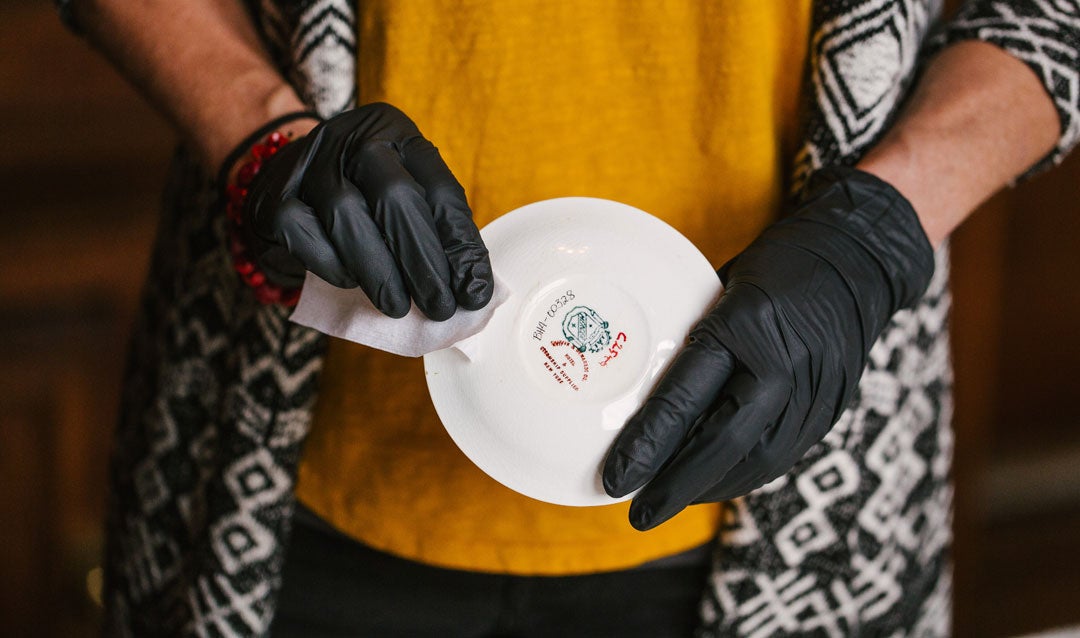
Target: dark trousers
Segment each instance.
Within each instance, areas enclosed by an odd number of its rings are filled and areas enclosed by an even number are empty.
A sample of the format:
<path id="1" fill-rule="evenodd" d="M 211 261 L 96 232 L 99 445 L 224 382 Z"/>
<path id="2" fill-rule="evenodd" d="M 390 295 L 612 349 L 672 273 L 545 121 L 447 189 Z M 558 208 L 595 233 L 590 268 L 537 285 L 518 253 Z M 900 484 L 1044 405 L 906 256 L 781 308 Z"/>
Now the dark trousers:
<path id="1" fill-rule="evenodd" d="M 273 638 L 405 637 L 580 637 L 601 638 L 606 636 L 659 638 L 691 636 L 695 627 L 700 596 L 708 571 L 708 563 L 653 567 L 570 577 L 525 577 L 441 569 L 387 555 L 298 516 L 286 558 L 283 586 L 272 630 Z"/>

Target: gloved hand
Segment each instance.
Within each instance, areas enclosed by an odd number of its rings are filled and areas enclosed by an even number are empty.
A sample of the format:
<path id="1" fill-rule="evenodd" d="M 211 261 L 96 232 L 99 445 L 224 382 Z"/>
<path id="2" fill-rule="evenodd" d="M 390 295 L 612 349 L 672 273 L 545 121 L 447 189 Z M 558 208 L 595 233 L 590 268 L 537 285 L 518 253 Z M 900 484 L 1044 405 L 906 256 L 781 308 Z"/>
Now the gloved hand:
<path id="1" fill-rule="evenodd" d="M 913 304 L 923 295 L 934 270 L 933 251 L 909 202 L 891 186 L 866 172 L 841 167 L 817 174 L 809 197 L 795 214 L 772 225 L 718 272 L 726 287 L 719 302 L 691 332 L 688 344 L 677 356 L 643 407 L 629 419 L 610 451 L 603 470 L 603 483 L 608 494 L 617 498 L 645 485 L 630 507 L 630 523 L 640 531 L 657 526 L 691 503 L 717 502 L 741 496 L 789 471 L 810 447 L 823 438 L 847 406 L 863 372 L 870 349 L 895 311 Z"/>
<path id="2" fill-rule="evenodd" d="M 379 310 L 395 319 L 408 313 L 411 297 L 422 312 L 433 320 L 446 320 L 457 308 L 478 309 L 490 300 L 494 287 L 488 252 L 476 228 L 462 188 L 432 145 L 405 114 L 388 104 L 374 103 L 344 112 L 320 124 L 306 136 L 283 147 L 265 162 L 250 186 L 242 218 L 248 245 L 261 268 L 270 280 L 284 286 L 299 287 L 307 269 L 335 286 L 346 288 L 360 286 Z"/>

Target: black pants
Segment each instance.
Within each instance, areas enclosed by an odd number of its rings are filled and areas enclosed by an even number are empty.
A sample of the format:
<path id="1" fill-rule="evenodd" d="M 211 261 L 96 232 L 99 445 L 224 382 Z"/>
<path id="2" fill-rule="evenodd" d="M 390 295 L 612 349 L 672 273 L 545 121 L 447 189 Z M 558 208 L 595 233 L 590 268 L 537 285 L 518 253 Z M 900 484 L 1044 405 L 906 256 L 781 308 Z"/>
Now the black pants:
<path id="1" fill-rule="evenodd" d="M 272 630 L 273 638 L 388 637 L 580 637 L 601 638 L 606 636 L 662 638 L 692 636 L 702 589 L 708 572 L 708 564 L 662 566 L 581 576 L 557 577 L 524 577 L 441 569 L 387 555 L 298 517 L 286 559 L 283 588 Z"/>

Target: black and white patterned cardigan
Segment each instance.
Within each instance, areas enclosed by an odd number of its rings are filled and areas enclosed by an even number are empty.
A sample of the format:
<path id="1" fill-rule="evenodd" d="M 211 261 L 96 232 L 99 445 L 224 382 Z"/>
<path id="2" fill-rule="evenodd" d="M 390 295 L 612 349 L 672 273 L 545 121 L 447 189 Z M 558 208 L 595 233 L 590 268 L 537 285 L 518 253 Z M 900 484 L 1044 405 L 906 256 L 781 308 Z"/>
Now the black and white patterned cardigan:
<path id="1" fill-rule="evenodd" d="M 111 462 L 106 567 L 108 635 L 266 636 L 273 615 L 294 504 L 292 492 L 298 458 L 309 425 L 326 339 L 318 333 L 289 322 L 284 308 L 259 305 L 231 269 L 225 243 L 225 220 L 207 176 L 180 150 L 169 180 L 152 265 L 128 362 L 122 413 Z M 942 249 L 934 282 L 918 308 L 898 313 L 873 350 L 856 399 L 826 439 L 810 451 L 792 473 L 727 506 L 713 574 L 703 595 L 701 636 L 853 635 L 930 636 L 949 632 L 951 485 L 950 373 L 946 321 L 948 309 L 947 256 Z M 883 133 L 927 51 L 936 0 L 834 0 L 815 3 L 806 94 L 808 116 L 794 183 L 822 165 L 853 163 Z M 975 38 L 992 42 L 1026 62 L 1044 82 L 1061 116 L 1060 142 L 1046 163 L 1058 161 L 1080 138 L 1080 5 L 1077 0 L 979 0 L 968 3 L 936 42 Z M 304 98 L 326 116 L 355 102 L 355 6 L 348 0 L 250 0 L 251 12 L 283 70 Z"/>

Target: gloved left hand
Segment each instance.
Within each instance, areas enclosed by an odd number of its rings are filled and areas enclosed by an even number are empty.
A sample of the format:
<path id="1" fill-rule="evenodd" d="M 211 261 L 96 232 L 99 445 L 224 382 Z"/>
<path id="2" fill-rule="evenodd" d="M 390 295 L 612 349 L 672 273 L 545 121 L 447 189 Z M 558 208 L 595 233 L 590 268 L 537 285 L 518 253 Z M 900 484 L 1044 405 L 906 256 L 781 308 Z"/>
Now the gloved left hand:
<path id="1" fill-rule="evenodd" d="M 493 295 L 494 281 L 487 249 L 472 218 L 464 190 L 433 145 L 406 114 L 387 103 L 371 103 L 335 115 L 267 159 L 250 186 L 243 214 L 247 243 L 268 278 L 283 285 L 300 286 L 307 269 L 338 288 L 361 287 L 376 308 L 390 317 L 401 318 L 409 312 L 412 300 L 428 318 L 441 322 L 453 315 L 458 307 L 474 310 L 485 306 Z"/>
<path id="2" fill-rule="evenodd" d="M 896 310 L 915 304 L 927 287 L 934 269 L 933 250 L 910 203 L 890 185 L 867 173 L 847 167 L 819 172 L 809 198 L 795 214 L 770 226 L 746 249 L 719 270 L 726 287 L 719 302 L 691 332 L 689 344 L 679 353 L 643 407 L 629 419 L 610 451 L 603 470 L 604 489 L 615 498 L 645 486 L 630 506 L 630 523 L 641 531 L 657 526 L 692 503 L 717 502 L 741 496 L 787 472 L 811 446 L 821 440 L 846 408 L 863 372 L 870 349 Z"/>

